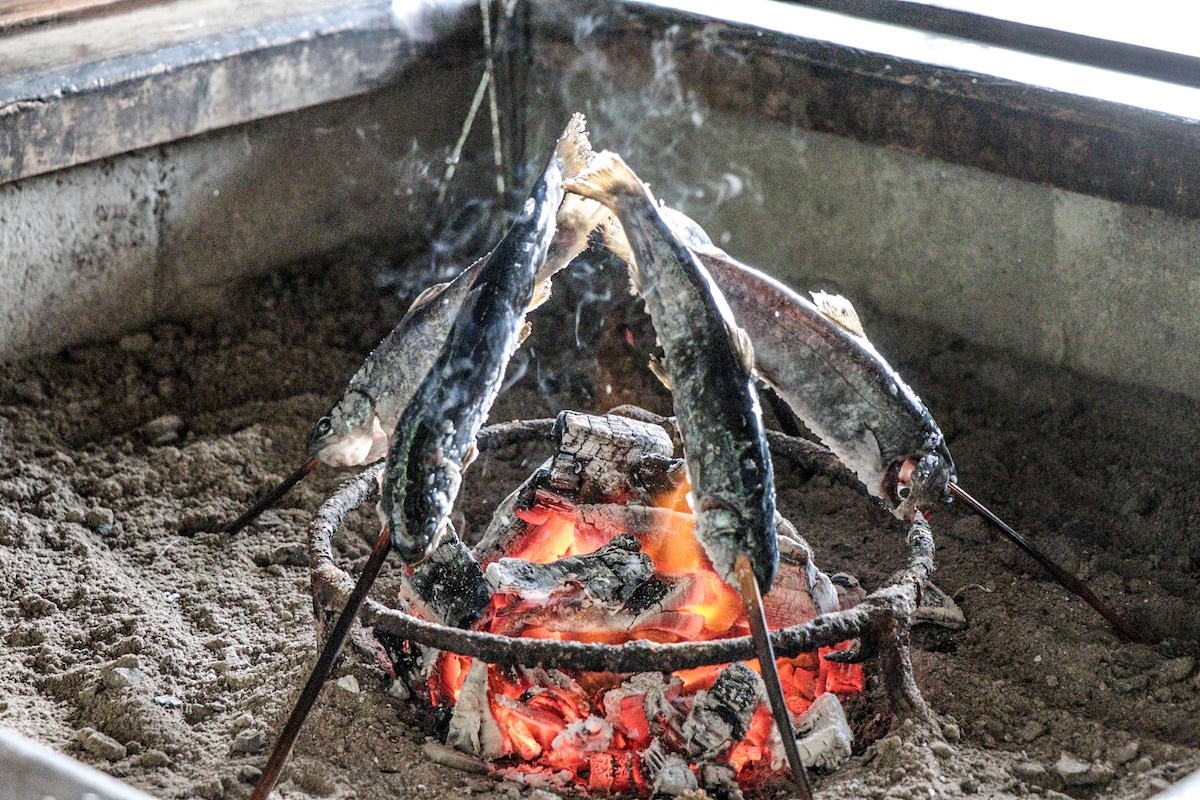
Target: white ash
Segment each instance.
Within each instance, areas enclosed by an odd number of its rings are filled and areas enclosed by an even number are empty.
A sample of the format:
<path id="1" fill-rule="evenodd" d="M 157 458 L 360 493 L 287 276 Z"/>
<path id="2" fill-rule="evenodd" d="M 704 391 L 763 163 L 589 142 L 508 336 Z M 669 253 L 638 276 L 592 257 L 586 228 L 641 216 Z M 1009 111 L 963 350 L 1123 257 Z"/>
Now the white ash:
<path id="1" fill-rule="evenodd" d="M 594 715 L 571 723 L 558 733 L 550 745 L 554 750 L 567 749 L 580 753 L 603 752 L 611 747 L 615 730 L 611 723 Z"/>
<path id="2" fill-rule="evenodd" d="M 849 758 L 852 752 L 853 734 L 840 701 L 834 693 L 826 692 L 816 697 L 813 703 L 796 721 L 796 732 L 798 736 L 798 749 L 804 766 L 812 769 L 831 770 L 839 766 Z M 776 732 L 772 744 L 772 757 L 781 767 L 784 762 L 784 754 Z"/>
<path id="3" fill-rule="evenodd" d="M 491 711 L 488 699 L 487 663 L 474 659 L 468 672 L 452 714 L 446 740 L 446 744 L 464 753 L 489 761 L 507 754 L 504 737 Z"/>
<path id="4" fill-rule="evenodd" d="M 711 688 L 697 692 L 693 706 L 682 728 L 685 750 L 692 758 L 708 760 L 721 757 L 745 737 L 753 714 L 763 700 L 764 692 L 761 676 L 739 662 L 722 669 Z"/>
<path id="5" fill-rule="evenodd" d="M 685 759 L 678 754 L 666 751 L 661 739 L 656 738 L 640 754 L 643 766 L 651 783 L 651 791 L 654 796 L 676 796 L 698 789 L 699 785 L 696 776 Z"/>

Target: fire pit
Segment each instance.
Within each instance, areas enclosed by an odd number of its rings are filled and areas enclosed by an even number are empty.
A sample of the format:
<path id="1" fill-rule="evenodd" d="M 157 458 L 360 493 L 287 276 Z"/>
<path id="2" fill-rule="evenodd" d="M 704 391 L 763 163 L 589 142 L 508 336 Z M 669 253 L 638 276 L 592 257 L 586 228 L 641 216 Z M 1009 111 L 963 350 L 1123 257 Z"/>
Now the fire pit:
<path id="1" fill-rule="evenodd" d="M 646 794 L 679 794 L 700 786 L 733 795 L 783 770 L 785 761 L 754 661 L 743 662 L 748 627 L 736 592 L 720 580 L 692 534 L 685 476 L 665 420 L 635 409 L 621 409 L 627 416 L 562 412 L 557 419 L 521 422 L 487 428 L 478 440 L 482 451 L 532 439 L 553 440 L 555 453 L 501 503 L 488 527 L 471 548 L 456 539 L 438 548 L 427 562 L 405 570 L 400 610 L 368 602 L 363 618 L 385 650 L 398 680 L 414 702 L 445 710 L 444 742 L 486 764 L 491 772 L 527 784 Z M 929 716 L 908 675 L 905 639 L 908 608 L 894 587 L 864 600 L 852 575 L 828 576 L 817 567 L 808 544 L 780 517 L 781 568 L 765 603 L 770 628 L 792 633 L 776 641 L 788 708 L 797 716 L 802 756 L 809 767 L 832 768 L 850 755 L 853 735 L 839 700 L 863 691 L 862 667 L 826 657 L 861 633 L 865 650 L 891 651 L 892 692 L 906 709 Z M 309 549 L 319 626 L 340 610 L 352 579 L 333 563 L 331 541 L 347 511 L 374 498 L 379 468 L 370 468 L 343 486 L 322 508 L 310 528 Z M 776 433 L 777 449 L 852 483 L 819 447 Z M 926 560 L 932 543 L 922 522 L 917 548 Z M 891 628 L 891 647 L 880 644 L 879 628 Z"/>

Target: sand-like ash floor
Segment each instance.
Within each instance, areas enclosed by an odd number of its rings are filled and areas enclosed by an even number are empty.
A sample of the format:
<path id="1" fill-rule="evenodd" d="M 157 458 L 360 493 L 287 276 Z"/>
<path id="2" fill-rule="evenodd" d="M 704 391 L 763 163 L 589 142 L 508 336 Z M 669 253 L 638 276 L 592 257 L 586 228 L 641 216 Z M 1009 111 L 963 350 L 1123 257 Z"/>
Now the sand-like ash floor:
<path id="1" fill-rule="evenodd" d="M 230 538 L 210 532 L 300 463 L 308 431 L 340 386 L 407 306 L 372 280 L 379 255 L 366 248 L 246 286 L 239 307 L 203 324 L 169 325 L 0 370 L 0 722 L 163 797 L 244 798 L 315 654 L 303 544 L 309 514 L 344 476 L 318 471 L 252 528 Z M 856 705 L 858 752 L 846 768 L 817 778 L 818 795 L 831 798 L 1008 796 L 1147 797 L 1200 766 L 1200 677 L 1194 655 L 1122 643 L 1099 618 L 961 508 L 950 506 L 934 516 L 940 586 L 957 597 L 971 624 L 965 632 L 919 631 L 914 638 L 917 681 L 943 722 L 947 742 L 934 745 L 888 731 L 877 691 Z M 1200 405 L 1179 397 L 1096 381 L 1034 365 L 860 307 L 869 333 L 927 402 L 948 436 L 962 483 L 1154 637 L 1200 638 L 1200 464 Z M 374 663 L 351 656 L 322 695 L 281 784 L 283 797 L 517 798 L 537 792 L 437 764 L 421 754 L 430 728 L 406 704 L 385 694 L 386 680 Z M 650 333 L 618 270 L 579 271 L 562 280 L 510 375 L 521 375 L 498 401 L 492 420 L 551 416 L 562 408 L 599 411 L 629 401 L 665 413 L 670 400 L 642 365 Z M 781 509 L 811 542 L 823 569 L 851 571 L 872 589 L 904 562 L 903 530 L 859 493 L 777 463 Z M 482 458 L 470 472 L 462 503 L 470 527 L 481 529 L 497 501 L 525 477 L 544 452 L 533 447 Z M 357 514 L 338 544 L 344 563 L 361 566 L 376 525 L 370 512 Z M 781 783 L 764 794 L 789 794 Z"/>

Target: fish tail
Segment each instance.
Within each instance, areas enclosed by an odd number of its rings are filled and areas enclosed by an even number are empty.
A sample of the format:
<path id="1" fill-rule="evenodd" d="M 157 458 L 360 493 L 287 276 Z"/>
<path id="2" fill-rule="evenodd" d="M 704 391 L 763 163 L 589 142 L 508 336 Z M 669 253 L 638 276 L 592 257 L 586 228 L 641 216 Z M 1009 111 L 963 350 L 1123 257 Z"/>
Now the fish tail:
<path id="1" fill-rule="evenodd" d="M 598 229 L 603 244 L 612 254 L 626 265 L 630 284 L 630 293 L 636 295 L 640 292 L 640 275 L 636 260 L 623 228 L 615 215 L 610 214 L 600 225 Z"/>
<path id="2" fill-rule="evenodd" d="M 599 228 L 610 213 L 602 204 L 575 194 L 568 194 L 564 196 L 557 213 L 555 234 L 546 257 L 538 271 L 536 280 L 540 283 L 547 280 L 567 265 L 586 249 L 591 232 Z"/>
<path id="3" fill-rule="evenodd" d="M 555 157 L 562 162 L 562 172 L 564 180 L 576 178 L 590 167 L 596 155 L 592 149 L 586 129 L 586 120 L 583 114 L 575 113 L 571 118 L 556 146 Z"/>
<path id="4" fill-rule="evenodd" d="M 567 191 L 598 201 L 616 212 L 617 196 L 646 197 L 652 204 L 657 205 L 649 189 L 636 175 L 620 156 L 608 150 L 597 154 L 587 170 L 572 179 L 565 182 L 564 187 Z"/>
<path id="5" fill-rule="evenodd" d="M 549 300 L 552 294 L 552 276 L 546 276 L 535 284 L 532 296 L 530 301 L 526 308 L 527 313 L 535 310 Z"/>

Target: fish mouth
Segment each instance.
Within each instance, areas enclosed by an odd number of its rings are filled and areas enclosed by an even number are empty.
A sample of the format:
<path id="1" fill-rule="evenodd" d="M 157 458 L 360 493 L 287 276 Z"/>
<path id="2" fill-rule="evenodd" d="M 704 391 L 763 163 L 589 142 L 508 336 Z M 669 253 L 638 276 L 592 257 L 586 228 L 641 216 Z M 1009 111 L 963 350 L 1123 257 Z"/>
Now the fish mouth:
<path id="1" fill-rule="evenodd" d="M 351 467 L 372 463 L 381 459 L 387 454 L 389 442 L 388 434 L 382 427 L 377 417 L 373 417 L 370 431 L 356 429 L 310 451 L 314 457 L 331 466 L 338 467 Z"/>
<path id="2" fill-rule="evenodd" d="M 937 450 L 923 454 L 915 454 L 905 458 L 896 459 L 888 468 L 880 486 L 882 498 L 897 518 L 910 523 L 919 516 L 928 519 L 933 508 L 948 496 L 948 484 L 956 479 L 952 462 Z"/>
<path id="3" fill-rule="evenodd" d="M 342 437 L 336 441 L 324 446 L 316 453 L 316 457 L 326 464 L 336 467 L 350 467 L 364 464 L 372 449 L 374 438 L 366 433 L 357 433 Z"/>

